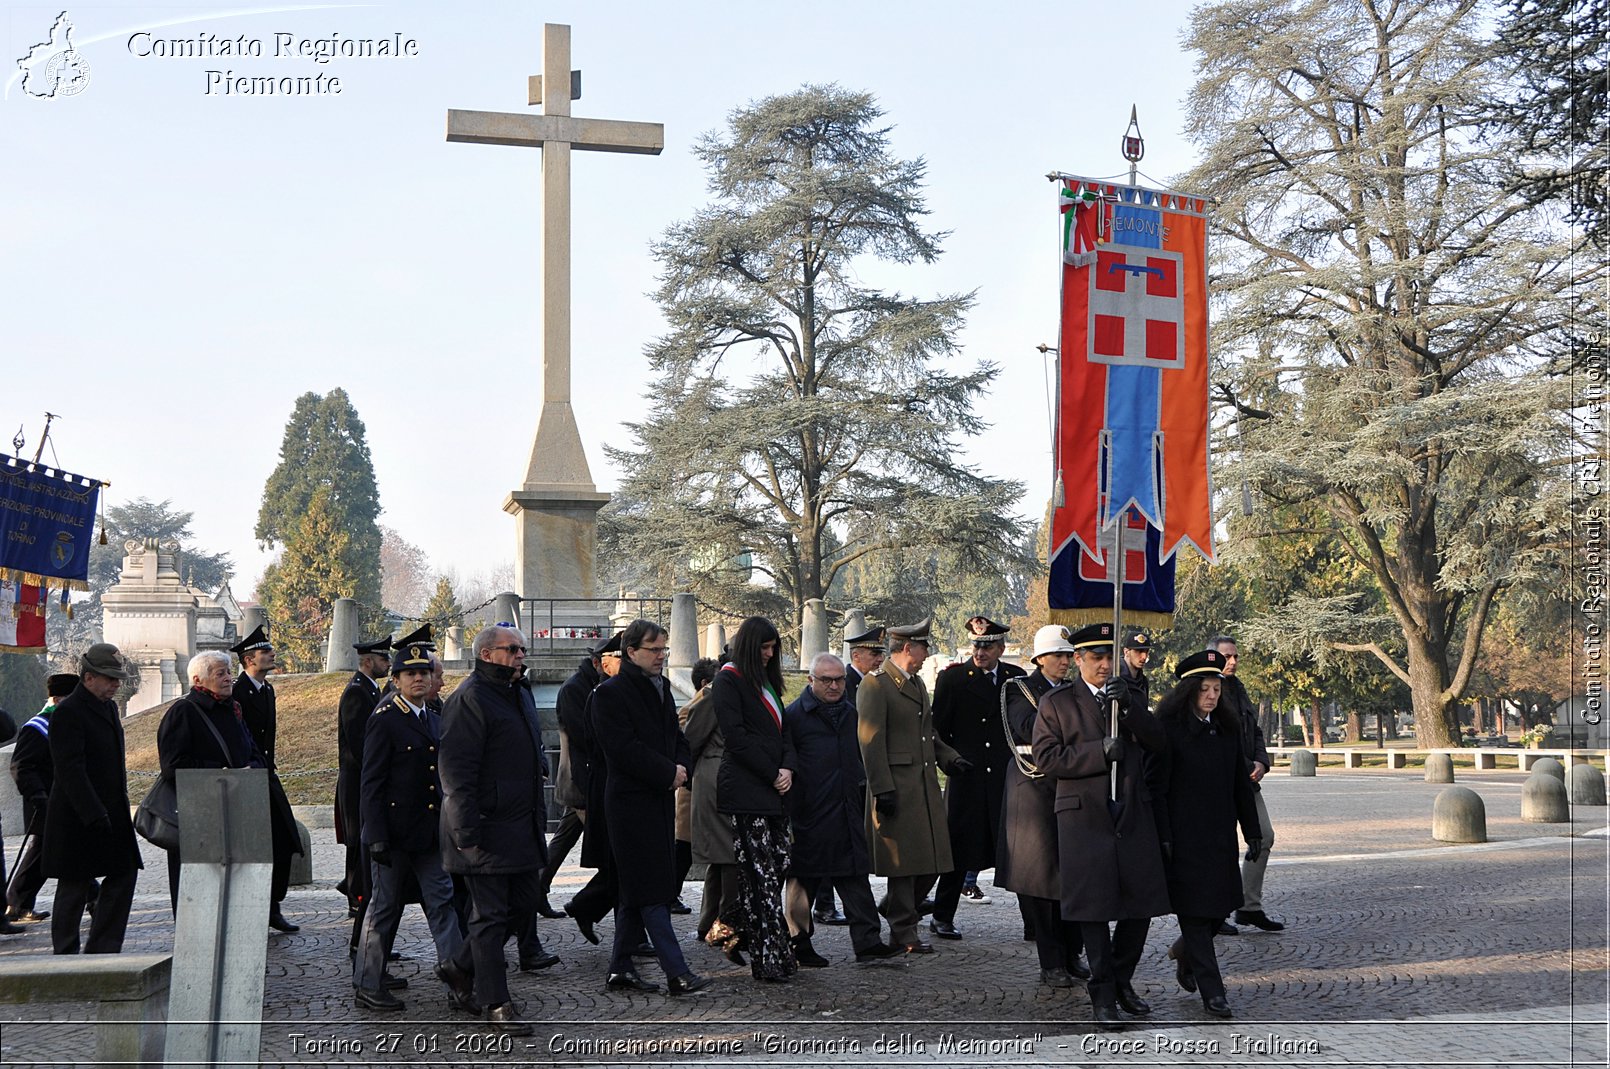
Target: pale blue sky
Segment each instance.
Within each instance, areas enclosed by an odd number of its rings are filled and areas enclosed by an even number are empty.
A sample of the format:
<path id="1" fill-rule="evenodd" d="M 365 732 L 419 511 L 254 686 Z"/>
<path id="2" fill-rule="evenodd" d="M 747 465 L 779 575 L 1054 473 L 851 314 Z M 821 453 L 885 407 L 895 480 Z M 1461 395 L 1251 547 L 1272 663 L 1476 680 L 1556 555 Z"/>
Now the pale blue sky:
<path id="1" fill-rule="evenodd" d="M 0 354 L 0 452 L 23 423 L 31 456 L 45 409 L 62 414 L 52 434 L 63 467 L 112 481 L 111 501 L 165 497 L 194 512 L 198 542 L 234 554 L 243 597 L 266 561 L 251 538 L 259 496 L 296 395 L 346 387 L 367 425 L 387 523 L 424 548 L 437 565 L 473 574 L 513 558 L 513 523 L 499 505 L 523 474 L 536 405 L 537 151 L 446 143 L 447 108 L 525 111 L 525 77 L 540 70 L 541 24 L 570 22 L 584 90 L 576 115 L 664 123 L 667 149 L 660 157 L 576 153 L 574 167 L 574 405 L 599 489 L 616 484 L 600 444 L 627 444 L 623 423 L 645 413 L 643 347 L 660 331 L 648 243 L 705 201 L 704 176 L 689 145 L 744 102 L 818 81 L 873 91 L 887 112 L 896 153 L 928 159 L 930 226 L 952 232 L 938 266 L 866 275 L 916 294 L 978 289 L 960 363 L 992 358 L 1005 370 L 980 411 L 994 429 L 964 447 L 982 471 L 1025 481 L 1022 515 L 1038 517 L 1049 489 L 1048 440 L 1040 342 L 1055 343 L 1058 281 L 1053 168 L 1098 176 L 1120 173 L 1119 138 L 1136 103 L 1149 150 L 1142 171 L 1164 181 L 1192 163 L 1179 129 L 1193 61 L 1178 48 L 1187 3 L 1017 3 L 985 15 L 978 4 L 824 1 L 808 4 L 598 2 L 269 7 L 107 5 L 67 8 L 91 83 L 65 100 L 30 99 L 11 78 L 0 106 Z M 277 32 L 297 37 L 402 35 L 419 41 L 418 58 L 310 60 L 272 57 Z M 205 96 L 207 69 L 254 75 L 337 75 L 339 97 Z M 263 59 L 134 57 L 127 38 L 144 29 L 161 38 L 246 35 L 264 41 Z M 9 6 L 0 20 L 6 69 L 47 34 L 61 6 Z"/>

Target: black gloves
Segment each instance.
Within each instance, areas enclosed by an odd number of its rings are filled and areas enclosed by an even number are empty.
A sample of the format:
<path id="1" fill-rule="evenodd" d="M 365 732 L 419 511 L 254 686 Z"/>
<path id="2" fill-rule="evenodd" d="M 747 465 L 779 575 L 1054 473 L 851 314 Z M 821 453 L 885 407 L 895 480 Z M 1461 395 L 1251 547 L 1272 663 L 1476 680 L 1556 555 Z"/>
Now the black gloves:
<path id="1" fill-rule="evenodd" d="M 1105 737 L 1102 741 L 1103 752 L 1106 762 L 1110 764 L 1123 760 L 1125 753 L 1124 740 L 1120 737 Z"/>
<path id="2" fill-rule="evenodd" d="M 895 791 L 888 791 L 875 795 L 875 808 L 877 815 L 886 819 L 892 819 L 896 816 L 898 809 Z"/>
<path id="3" fill-rule="evenodd" d="M 393 862 L 389 850 L 389 844 L 385 842 L 377 842 L 370 845 L 369 850 L 370 859 L 377 864 L 389 868 Z"/>
<path id="4" fill-rule="evenodd" d="M 1252 839 L 1247 842 L 1248 848 L 1244 856 L 1244 860 L 1248 862 L 1256 862 L 1263 853 L 1264 844 L 1262 839 Z"/>
<path id="5" fill-rule="evenodd" d="M 1104 704 L 1118 702 L 1119 716 L 1127 715 L 1127 704 L 1129 697 L 1129 685 L 1115 674 L 1106 684 L 1103 689 L 1103 698 Z"/>
<path id="6" fill-rule="evenodd" d="M 974 766 L 966 757 L 958 756 L 946 766 L 947 773 L 953 775 L 960 774 L 964 774 L 973 770 Z"/>

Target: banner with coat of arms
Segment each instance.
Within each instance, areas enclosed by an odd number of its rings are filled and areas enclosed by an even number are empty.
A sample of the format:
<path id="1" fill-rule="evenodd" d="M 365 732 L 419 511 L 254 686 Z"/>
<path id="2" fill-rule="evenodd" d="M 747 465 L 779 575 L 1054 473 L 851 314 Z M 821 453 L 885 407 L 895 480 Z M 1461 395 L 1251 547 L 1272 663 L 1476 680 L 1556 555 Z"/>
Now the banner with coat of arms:
<path id="1" fill-rule="evenodd" d="M 1206 227 L 1204 198 L 1065 175 L 1059 191 L 1063 251 L 1060 348 L 1055 459 L 1062 499 L 1052 513 L 1050 604 L 1053 621 L 1076 624 L 1109 618 L 1114 604 L 1110 560 L 1115 543 L 1125 551 L 1124 618 L 1142 626 L 1167 626 L 1174 610 L 1173 572 L 1177 549 L 1188 542 L 1211 561 L 1214 556 L 1208 459 L 1208 385 Z"/>
<path id="2" fill-rule="evenodd" d="M 0 454 L 0 579 L 62 590 L 87 589 L 90 550 L 93 543 L 95 516 L 101 482 Z"/>
<path id="3" fill-rule="evenodd" d="M 21 583 L 4 578 L 0 583 L 0 652 L 13 653 L 40 653 L 46 651 L 46 627 L 44 589 L 38 585 Z"/>

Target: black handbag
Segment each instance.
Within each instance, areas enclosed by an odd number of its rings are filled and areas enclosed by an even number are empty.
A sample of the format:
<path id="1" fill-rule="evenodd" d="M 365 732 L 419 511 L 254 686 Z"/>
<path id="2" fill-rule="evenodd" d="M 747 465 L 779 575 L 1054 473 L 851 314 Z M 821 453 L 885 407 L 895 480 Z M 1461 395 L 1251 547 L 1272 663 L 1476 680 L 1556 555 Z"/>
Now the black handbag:
<path id="1" fill-rule="evenodd" d="M 180 842 L 180 833 L 176 784 L 174 778 L 161 775 L 138 807 L 133 822 L 135 830 L 143 839 L 167 851 L 178 849 Z M 216 740 L 227 761 L 228 749 L 220 733 L 206 716 L 202 714 L 199 718 Z"/>

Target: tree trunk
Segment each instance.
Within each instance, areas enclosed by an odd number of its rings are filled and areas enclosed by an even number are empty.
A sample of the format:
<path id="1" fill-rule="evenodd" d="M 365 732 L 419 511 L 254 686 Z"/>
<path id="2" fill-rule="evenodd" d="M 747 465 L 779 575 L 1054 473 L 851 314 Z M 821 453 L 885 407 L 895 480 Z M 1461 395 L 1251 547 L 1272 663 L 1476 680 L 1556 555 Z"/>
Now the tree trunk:
<path id="1" fill-rule="evenodd" d="M 1445 651 L 1439 651 L 1411 642 L 1408 663 L 1417 746 L 1427 749 L 1452 747 L 1456 745 L 1453 703 L 1445 699 L 1448 684 Z"/>
<path id="2" fill-rule="evenodd" d="M 1323 724 L 1323 707 L 1320 700 L 1316 699 L 1311 702 L 1308 712 L 1307 723 L 1307 729 L 1310 733 L 1312 747 L 1316 749 L 1322 749 L 1325 743 Z"/>
<path id="3" fill-rule="evenodd" d="M 1364 740 L 1363 716 L 1357 710 L 1349 710 L 1346 715 L 1346 722 L 1345 737 L 1347 742 L 1356 744 Z"/>
<path id="4" fill-rule="evenodd" d="M 1267 699 L 1259 702 L 1259 715 L 1260 725 L 1265 734 L 1266 745 L 1273 746 L 1285 745 L 1285 737 L 1282 720 L 1278 712 Z"/>

